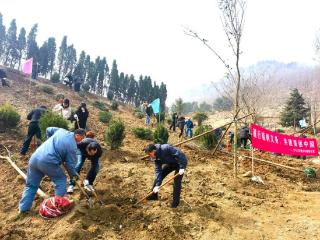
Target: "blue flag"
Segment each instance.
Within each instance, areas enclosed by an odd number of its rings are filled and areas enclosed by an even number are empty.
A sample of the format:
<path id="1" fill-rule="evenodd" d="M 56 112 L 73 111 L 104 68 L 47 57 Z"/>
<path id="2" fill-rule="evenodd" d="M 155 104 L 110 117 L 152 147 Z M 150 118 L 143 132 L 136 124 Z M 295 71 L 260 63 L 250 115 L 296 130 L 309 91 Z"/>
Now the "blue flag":
<path id="1" fill-rule="evenodd" d="M 160 112 L 160 99 L 158 98 L 154 100 L 151 104 L 154 114 L 156 114 Z"/>

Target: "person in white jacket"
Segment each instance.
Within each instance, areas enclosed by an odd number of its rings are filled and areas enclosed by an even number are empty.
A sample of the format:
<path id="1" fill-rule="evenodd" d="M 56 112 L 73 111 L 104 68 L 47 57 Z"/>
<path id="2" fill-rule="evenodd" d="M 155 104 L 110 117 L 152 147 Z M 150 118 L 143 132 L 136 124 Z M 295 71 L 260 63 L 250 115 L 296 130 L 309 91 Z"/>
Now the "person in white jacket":
<path id="1" fill-rule="evenodd" d="M 72 111 L 71 110 L 70 103 L 69 99 L 64 99 L 62 105 L 57 104 L 53 109 L 53 112 L 55 112 L 61 115 L 64 119 L 69 120 L 71 120 Z"/>

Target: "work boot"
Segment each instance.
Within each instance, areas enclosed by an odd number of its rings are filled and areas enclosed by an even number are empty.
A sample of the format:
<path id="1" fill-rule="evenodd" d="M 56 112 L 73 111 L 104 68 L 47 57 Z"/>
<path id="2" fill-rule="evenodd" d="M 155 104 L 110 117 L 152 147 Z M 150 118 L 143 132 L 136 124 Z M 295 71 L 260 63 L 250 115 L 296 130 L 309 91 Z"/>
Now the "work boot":
<path id="1" fill-rule="evenodd" d="M 72 185 L 70 185 L 67 190 L 67 193 L 73 193 L 74 191 L 74 186 Z"/>
<path id="2" fill-rule="evenodd" d="M 153 194 L 146 198 L 146 200 L 158 200 L 158 194 L 157 193 L 155 194 L 154 192 Z"/>
<path id="3" fill-rule="evenodd" d="M 173 203 L 169 204 L 169 207 L 172 208 L 177 208 L 179 204 L 171 202 Z"/>

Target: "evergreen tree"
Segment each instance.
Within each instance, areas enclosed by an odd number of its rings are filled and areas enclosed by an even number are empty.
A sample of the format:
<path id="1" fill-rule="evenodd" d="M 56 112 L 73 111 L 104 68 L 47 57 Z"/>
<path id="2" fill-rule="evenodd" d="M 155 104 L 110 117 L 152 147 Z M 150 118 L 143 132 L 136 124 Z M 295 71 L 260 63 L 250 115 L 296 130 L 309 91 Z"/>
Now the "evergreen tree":
<path id="1" fill-rule="evenodd" d="M 118 98 L 119 94 L 119 78 L 117 66 L 116 60 L 114 60 L 112 66 L 110 77 L 110 81 L 109 86 L 108 93 L 111 97 L 111 93 L 112 94 Z"/>
<path id="2" fill-rule="evenodd" d="M 49 37 L 47 41 L 48 55 L 48 70 L 50 73 L 50 77 L 51 79 L 52 75 L 54 69 L 56 54 L 56 41 L 54 37 Z"/>
<path id="3" fill-rule="evenodd" d="M 27 59 L 33 58 L 33 59 L 32 78 L 36 78 L 38 71 L 38 66 L 39 48 L 37 42 L 36 43 L 37 31 L 38 26 L 36 23 L 31 29 L 28 35 L 27 40 Z"/>
<path id="4" fill-rule="evenodd" d="M 17 20 L 13 19 L 10 24 L 10 26 L 7 32 L 6 39 L 6 51 L 4 64 L 7 65 L 10 59 L 11 59 L 10 67 L 12 67 L 12 62 L 16 60 L 18 56 L 17 49 L 17 30 L 16 21 Z"/>
<path id="5" fill-rule="evenodd" d="M 21 61 L 25 54 L 26 48 L 26 30 L 23 28 L 21 28 L 19 35 L 17 44 L 18 58 L 18 69 L 20 69 L 21 63 Z"/>
<path id="6" fill-rule="evenodd" d="M 119 100 L 123 101 L 124 99 L 124 95 L 126 90 L 126 86 L 124 85 L 125 77 L 124 73 L 122 71 L 119 76 Z"/>
<path id="7" fill-rule="evenodd" d="M 129 78 L 129 86 L 127 92 L 127 101 L 130 103 L 135 103 L 136 101 L 138 89 L 138 83 L 135 79 L 133 75 L 131 74 Z"/>
<path id="8" fill-rule="evenodd" d="M 2 57 L 4 57 L 5 50 L 6 36 L 6 29 L 4 25 L 3 24 L 3 16 L 0 12 L 0 59 L 1 61 Z"/>
<path id="9" fill-rule="evenodd" d="M 48 47 L 48 43 L 46 40 L 40 48 L 39 51 L 39 72 L 46 77 L 46 76 L 49 71 L 49 63 L 48 59 L 49 59 Z"/>
<path id="10" fill-rule="evenodd" d="M 64 66 L 66 59 L 68 45 L 67 47 L 67 36 L 64 36 L 59 49 L 58 58 L 58 72 L 61 77 L 61 72 Z"/>
<path id="11" fill-rule="evenodd" d="M 125 102 L 128 102 L 128 90 L 130 81 L 129 76 L 130 75 L 126 74 L 123 81 L 122 86 L 122 90 L 123 98 Z"/>
<path id="12" fill-rule="evenodd" d="M 212 106 L 211 105 L 206 103 L 207 102 L 202 102 L 199 107 L 201 112 L 208 112 L 212 111 Z"/>
<path id="13" fill-rule="evenodd" d="M 172 112 L 177 112 L 179 116 L 180 115 L 183 114 L 185 112 L 184 109 L 184 104 L 182 98 L 177 98 L 179 99 L 176 99 L 174 104 L 172 106 Z"/>
<path id="14" fill-rule="evenodd" d="M 231 99 L 225 96 L 221 96 L 223 97 L 220 97 L 215 100 L 213 104 L 213 108 L 216 110 L 221 111 L 230 111 L 232 108 L 233 107 L 233 103 Z"/>
<path id="15" fill-rule="evenodd" d="M 103 96 L 104 84 L 106 69 L 106 58 L 104 58 L 98 61 L 98 66 L 97 73 L 98 71 L 97 84 L 97 94 Z"/>
<path id="16" fill-rule="evenodd" d="M 88 81 L 89 72 L 90 66 L 90 55 L 87 55 L 85 59 L 84 65 L 85 71 L 84 79 L 87 84 Z"/>
<path id="17" fill-rule="evenodd" d="M 295 127 L 298 123 L 298 121 L 304 118 L 307 118 L 309 110 L 309 109 L 306 105 L 305 101 L 301 93 L 299 93 L 298 89 L 293 89 L 290 94 L 290 97 L 286 103 L 284 110 L 281 113 L 281 125 L 287 127 L 291 126 Z"/>
<path id="18" fill-rule="evenodd" d="M 73 44 L 69 46 L 68 45 L 65 57 L 65 60 L 63 66 L 63 76 L 65 76 L 70 73 L 72 74 L 77 61 L 77 58 L 76 49 L 75 49 Z"/>
<path id="19" fill-rule="evenodd" d="M 74 70 L 74 76 L 80 77 L 81 79 L 85 79 L 86 73 L 85 65 L 86 55 L 85 51 L 82 51 L 80 54 L 79 59 Z"/>
<path id="20" fill-rule="evenodd" d="M 87 82 L 88 83 L 90 87 L 90 91 L 92 92 L 96 92 L 95 91 L 96 80 L 95 75 L 96 77 L 95 72 L 95 66 L 94 62 L 90 61 L 89 67 L 88 71 Z"/>
<path id="21" fill-rule="evenodd" d="M 161 81 L 160 90 L 159 88 L 159 93 L 160 103 L 161 111 L 165 111 L 166 107 L 165 104 L 167 97 L 167 90 L 166 85 L 162 82 Z"/>

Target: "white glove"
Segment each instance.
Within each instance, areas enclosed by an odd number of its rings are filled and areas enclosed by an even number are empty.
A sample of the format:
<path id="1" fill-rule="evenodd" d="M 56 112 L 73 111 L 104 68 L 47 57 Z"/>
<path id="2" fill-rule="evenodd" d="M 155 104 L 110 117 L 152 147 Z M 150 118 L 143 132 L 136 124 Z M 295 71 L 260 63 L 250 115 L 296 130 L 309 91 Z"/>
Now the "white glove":
<path id="1" fill-rule="evenodd" d="M 76 113 L 74 116 L 75 119 L 78 119 L 78 117 Z"/>
<path id="2" fill-rule="evenodd" d="M 178 175 L 183 175 L 185 171 L 184 169 L 180 169 L 178 173 L 180 174 Z"/>
<path id="3" fill-rule="evenodd" d="M 153 189 L 153 193 L 158 193 L 159 191 L 159 186 L 155 186 Z"/>

